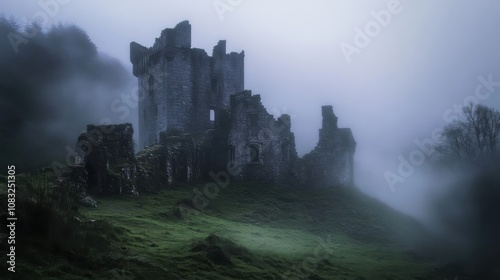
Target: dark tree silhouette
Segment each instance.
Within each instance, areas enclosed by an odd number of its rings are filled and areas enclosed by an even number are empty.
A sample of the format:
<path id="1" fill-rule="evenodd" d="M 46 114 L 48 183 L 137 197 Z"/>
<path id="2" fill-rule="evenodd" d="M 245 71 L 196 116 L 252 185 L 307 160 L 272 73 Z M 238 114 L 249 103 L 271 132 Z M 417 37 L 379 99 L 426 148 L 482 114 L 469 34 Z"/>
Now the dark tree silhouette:
<path id="1" fill-rule="evenodd" d="M 462 113 L 457 120 L 445 127 L 442 134 L 442 140 L 437 148 L 446 167 L 450 167 L 457 179 L 455 184 L 448 191 L 433 201 L 437 220 L 445 229 L 447 236 L 456 238 L 453 251 L 460 253 L 455 255 L 464 265 L 470 269 L 473 279 L 500 279 L 500 242 L 498 238 L 500 234 L 500 159 L 498 151 L 500 128 L 500 111 L 481 105 L 470 104 L 462 109 Z"/>
<path id="2" fill-rule="evenodd" d="M 438 151 L 447 158 L 461 162 L 472 163 L 476 162 L 497 156 L 497 149 L 499 144 L 500 124 L 500 112 L 492 108 L 483 105 L 470 103 L 468 106 L 463 107 L 462 113 L 457 120 L 445 127 L 442 133 L 442 141 L 438 147 Z"/>

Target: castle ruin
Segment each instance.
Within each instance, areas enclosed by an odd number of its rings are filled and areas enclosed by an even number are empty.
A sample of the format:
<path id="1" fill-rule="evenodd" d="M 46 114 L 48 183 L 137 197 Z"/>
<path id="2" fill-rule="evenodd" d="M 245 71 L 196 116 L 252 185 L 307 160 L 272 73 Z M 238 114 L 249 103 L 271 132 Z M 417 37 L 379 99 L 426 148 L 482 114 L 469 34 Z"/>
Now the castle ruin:
<path id="1" fill-rule="evenodd" d="M 230 95 L 244 89 L 244 52 L 226 54 L 226 41 L 222 40 L 213 48 L 211 57 L 203 49 L 191 48 L 191 26 L 188 21 L 183 21 L 174 27 L 163 30 L 160 36 L 150 49 L 133 42 L 130 45 L 130 59 L 133 65 L 133 74 L 138 77 L 139 91 L 141 98 L 139 105 L 139 148 L 158 143 L 160 132 L 175 129 L 190 132 L 202 131 L 217 126 L 219 115 L 222 110 L 229 108 Z"/>
<path id="2" fill-rule="evenodd" d="M 79 139 L 86 139 L 87 144 L 79 142 L 77 146 L 78 164 L 88 172 L 88 189 L 108 193 L 136 193 L 153 185 L 158 186 L 207 178 L 220 171 L 226 171 L 234 180 L 253 180 L 277 183 L 327 187 L 331 186 L 352 185 L 354 176 L 353 161 L 356 144 L 350 129 L 337 127 L 337 119 L 331 106 L 322 106 L 322 127 L 319 131 L 319 140 L 315 149 L 301 158 L 297 155 L 294 134 L 291 130 L 290 116 L 285 114 L 275 117 L 267 112 L 259 96 L 244 88 L 244 52 L 226 54 L 226 41 L 219 41 L 209 56 L 203 49 L 191 48 L 191 26 L 188 21 L 183 21 L 174 27 L 163 30 L 152 47 L 147 48 L 135 42 L 130 43 L 130 59 L 133 65 L 133 74 L 138 78 L 139 94 L 139 147 L 142 151 L 135 155 L 131 146 L 133 129 L 131 125 L 103 126 L 89 126 L 89 131 L 81 135 Z M 111 159 L 116 152 L 125 150 L 127 157 L 124 163 Z M 114 186 L 104 186 L 106 182 L 113 182 Z M 121 181 L 116 177 L 127 177 Z M 109 171 L 100 172 L 101 168 Z"/>

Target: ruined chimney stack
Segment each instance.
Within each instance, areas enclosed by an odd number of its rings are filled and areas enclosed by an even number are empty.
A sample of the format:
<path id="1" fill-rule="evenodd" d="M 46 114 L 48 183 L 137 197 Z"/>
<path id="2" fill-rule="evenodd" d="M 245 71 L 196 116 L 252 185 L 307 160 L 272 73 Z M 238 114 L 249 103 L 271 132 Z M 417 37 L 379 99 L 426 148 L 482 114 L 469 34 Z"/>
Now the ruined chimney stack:
<path id="1" fill-rule="evenodd" d="M 325 105 L 327 106 L 322 106 L 322 128 L 325 129 L 336 129 L 338 128 L 337 123 L 338 118 L 334 114 L 332 105 Z"/>

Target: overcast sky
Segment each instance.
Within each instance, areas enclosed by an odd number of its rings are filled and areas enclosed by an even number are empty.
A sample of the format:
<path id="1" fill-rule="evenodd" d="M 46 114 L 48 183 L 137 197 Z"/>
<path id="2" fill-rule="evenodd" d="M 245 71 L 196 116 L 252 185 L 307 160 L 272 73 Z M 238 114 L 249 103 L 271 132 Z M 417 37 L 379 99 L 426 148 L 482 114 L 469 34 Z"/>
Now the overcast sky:
<path id="1" fill-rule="evenodd" d="M 129 43 L 133 40 L 149 48 L 164 28 L 171 28 L 183 20 L 189 20 L 192 26 L 192 46 L 205 49 L 209 54 L 219 39 L 226 39 L 228 51 L 245 51 L 245 88 L 261 95 L 263 103 L 271 114 L 289 113 L 292 117 L 292 128 L 296 135 L 297 148 L 300 155 L 307 154 L 316 144 L 321 123 L 321 106 L 332 104 L 341 127 L 350 127 L 358 144 L 356 155 L 357 180 L 361 188 L 399 207 L 405 205 L 410 212 L 421 203 L 417 195 L 423 187 L 421 181 L 410 177 L 396 186 L 396 190 L 392 193 L 384 176 L 385 171 L 397 172 L 399 154 L 406 158 L 416 149 L 415 140 L 430 137 L 433 130 L 444 126 L 443 114 L 455 104 L 461 105 L 466 97 L 473 96 L 476 88 L 480 83 L 478 77 L 500 81 L 500 2 L 491 0 L 475 1 L 386 0 L 304 1 L 225 0 L 131 1 L 96 1 L 60 0 L 57 9 L 52 5 L 45 28 L 58 23 L 73 23 L 83 28 L 101 51 L 117 58 L 130 70 Z M 6 15 L 31 21 L 46 11 L 35 1 L 3 0 L 1 11 Z M 496 87 L 482 103 L 500 109 L 500 87 Z M 42 3 L 57 3 L 52 0 L 41 0 Z"/>

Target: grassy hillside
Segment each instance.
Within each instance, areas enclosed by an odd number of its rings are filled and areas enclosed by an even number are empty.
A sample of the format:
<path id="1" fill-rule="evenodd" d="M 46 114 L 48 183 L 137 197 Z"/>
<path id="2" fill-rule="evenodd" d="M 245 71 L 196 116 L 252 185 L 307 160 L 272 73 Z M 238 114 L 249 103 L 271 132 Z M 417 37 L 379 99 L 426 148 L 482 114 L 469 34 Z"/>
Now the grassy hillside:
<path id="1" fill-rule="evenodd" d="M 74 241 L 62 246 L 64 237 L 59 237 L 50 244 L 42 239 L 38 244 L 33 238 L 22 241 L 31 245 L 19 252 L 16 279 L 188 279 L 339 279 L 347 280 L 376 279 L 455 279 L 452 269 L 424 254 L 425 232 L 415 221 L 394 211 L 353 189 L 293 189 L 249 182 L 232 182 L 214 198 L 209 200 L 208 206 L 201 212 L 189 207 L 193 187 L 203 190 L 203 184 L 191 185 L 180 185 L 153 193 L 143 194 L 139 197 L 97 197 L 98 208 L 81 208 L 70 216 L 79 216 L 72 221 L 77 225 L 66 236 Z"/>

